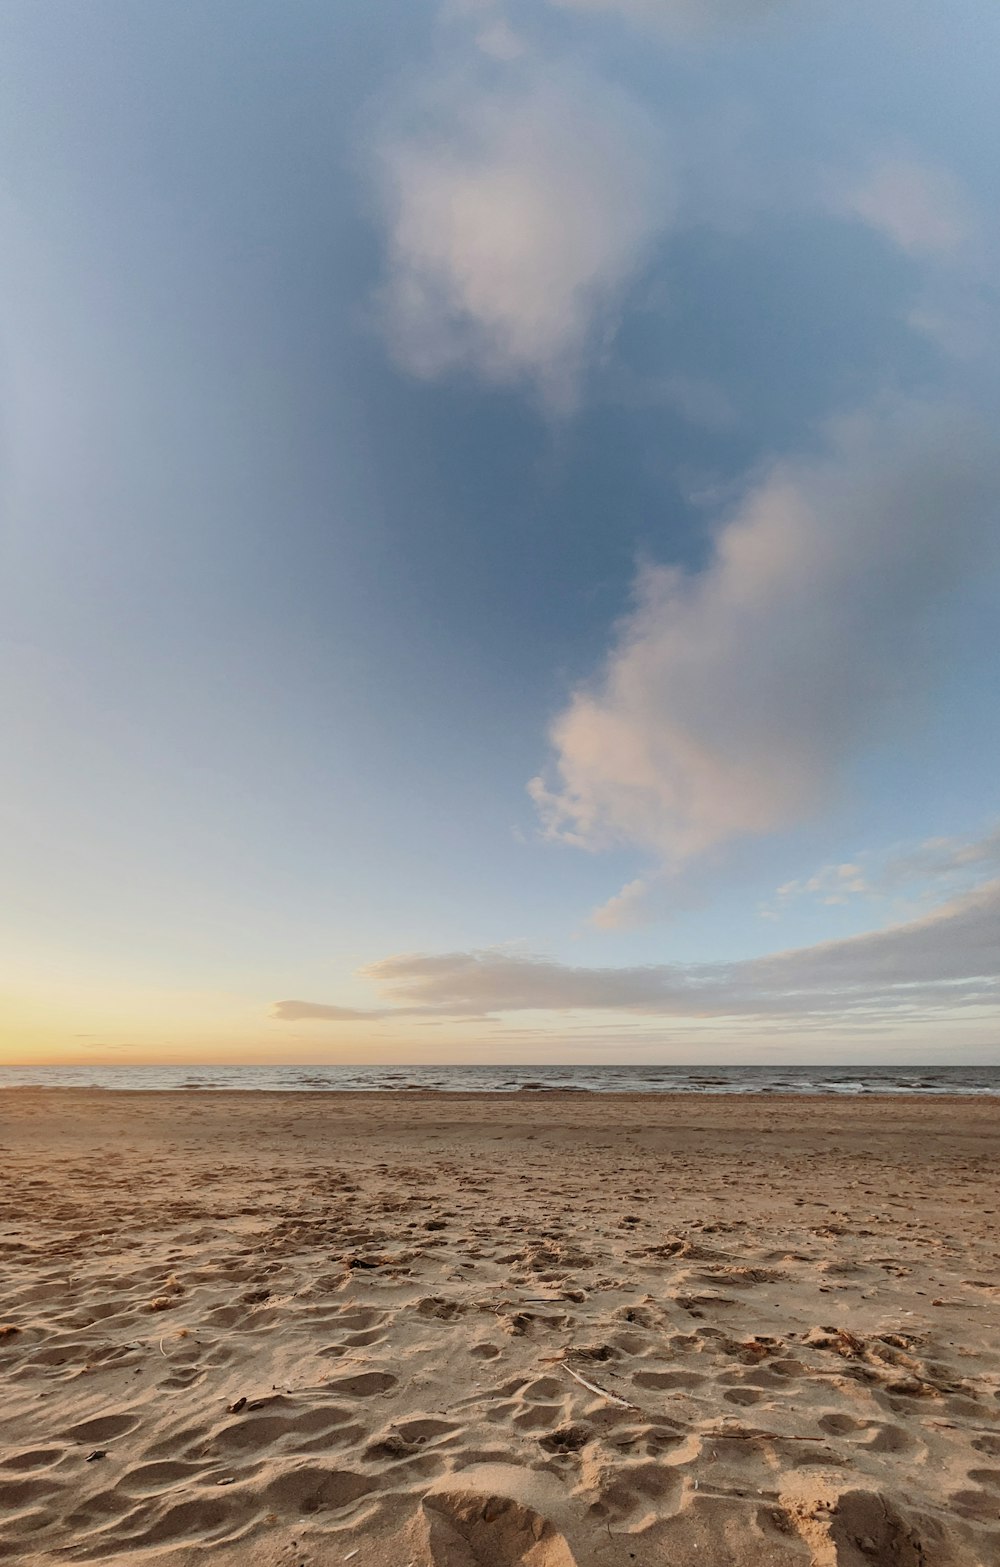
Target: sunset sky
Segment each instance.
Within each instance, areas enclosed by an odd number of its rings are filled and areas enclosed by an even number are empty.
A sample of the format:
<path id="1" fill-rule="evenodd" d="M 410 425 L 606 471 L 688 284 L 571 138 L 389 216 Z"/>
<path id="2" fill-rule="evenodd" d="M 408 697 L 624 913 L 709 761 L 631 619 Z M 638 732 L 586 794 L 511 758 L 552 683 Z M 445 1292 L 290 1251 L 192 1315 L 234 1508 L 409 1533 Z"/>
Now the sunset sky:
<path id="1" fill-rule="evenodd" d="M 4 998 L 0 1062 L 675 1061 L 1000 1061 L 1000 110 L 996 0 L 772 0 L 219 0 L 5 0 L 0 12 L 0 517 Z"/>

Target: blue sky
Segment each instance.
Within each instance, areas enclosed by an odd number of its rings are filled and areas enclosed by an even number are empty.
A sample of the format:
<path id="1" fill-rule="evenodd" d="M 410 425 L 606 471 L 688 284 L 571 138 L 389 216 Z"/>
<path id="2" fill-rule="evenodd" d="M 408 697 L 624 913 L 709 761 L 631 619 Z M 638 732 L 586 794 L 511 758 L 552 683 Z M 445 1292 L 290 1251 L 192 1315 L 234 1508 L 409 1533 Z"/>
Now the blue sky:
<path id="1" fill-rule="evenodd" d="M 996 62 L 1000 19 L 991 3 L 808 4 L 787 0 L 442 0 L 441 5 L 167 0 L 77 7 L 9 0 L 0 22 L 0 518 L 3 534 L 3 844 L 10 1059 L 773 1059 L 996 1058 L 997 1044 L 1000 509 Z"/>

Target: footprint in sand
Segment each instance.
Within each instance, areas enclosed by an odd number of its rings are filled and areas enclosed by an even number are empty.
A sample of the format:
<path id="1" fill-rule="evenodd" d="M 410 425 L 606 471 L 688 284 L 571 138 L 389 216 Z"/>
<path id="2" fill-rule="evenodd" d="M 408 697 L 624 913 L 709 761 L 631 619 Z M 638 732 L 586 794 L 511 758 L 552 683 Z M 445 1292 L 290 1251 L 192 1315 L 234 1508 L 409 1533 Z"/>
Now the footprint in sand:
<path id="1" fill-rule="evenodd" d="M 743 1407 L 749 1407 L 762 1401 L 766 1395 L 761 1391 L 748 1387 L 734 1387 L 724 1392 L 723 1397 L 725 1401 Z"/>
<path id="2" fill-rule="evenodd" d="M 334 1392 L 351 1397 L 371 1397 L 388 1391 L 397 1385 L 397 1379 L 394 1375 L 384 1372 L 368 1372 L 341 1377 L 326 1383 L 325 1387 Z"/>
<path id="3" fill-rule="evenodd" d="M 109 1527 L 103 1526 L 100 1521 L 107 1499 L 98 1495 L 91 1505 L 68 1518 L 67 1525 L 77 1533 L 94 1530 L 97 1537 L 82 1554 L 97 1560 L 112 1552 L 128 1552 L 188 1539 L 199 1544 L 224 1537 L 239 1522 L 233 1501 L 204 1497 L 181 1500 L 161 1511 L 144 1502 Z"/>
<path id="4" fill-rule="evenodd" d="M 183 1390 L 204 1379 L 205 1373 L 195 1368 L 179 1371 L 161 1380 L 157 1385 L 161 1388 L 169 1390 Z"/>
<path id="5" fill-rule="evenodd" d="M 352 1331 L 356 1331 L 370 1328 L 384 1322 L 386 1314 L 383 1310 L 377 1308 L 349 1306 L 338 1313 L 335 1320 L 338 1326 Z"/>
<path id="6" fill-rule="evenodd" d="M 173 1460 L 142 1464 L 133 1469 L 120 1480 L 115 1488 L 122 1495 L 140 1497 L 159 1494 L 181 1485 L 202 1473 L 202 1468 L 198 1463 Z"/>
<path id="7" fill-rule="evenodd" d="M 588 1425 L 581 1423 L 559 1426 L 538 1440 L 543 1450 L 557 1456 L 563 1457 L 578 1453 L 594 1438 L 594 1432 Z"/>
<path id="8" fill-rule="evenodd" d="M 456 1422 L 445 1419 L 429 1417 L 418 1417 L 399 1422 L 395 1427 L 408 1441 L 419 1443 L 433 1441 L 451 1434 L 459 1428 Z"/>
<path id="9" fill-rule="evenodd" d="M 329 1509 L 340 1509 L 350 1506 L 375 1489 L 375 1481 L 353 1471 L 327 1469 L 305 1466 L 285 1471 L 268 1484 L 261 1493 L 262 1500 L 274 1511 L 310 1514 Z"/>
<path id="10" fill-rule="evenodd" d="M 589 1507 L 590 1514 L 603 1520 L 629 1521 L 630 1528 L 637 1529 L 654 1521 L 656 1516 L 670 1515 L 678 1509 L 685 1481 L 679 1471 L 656 1462 L 639 1461 L 631 1464 L 620 1464 L 599 1484 L 597 1497 Z"/>
<path id="11" fill-rule="evenodd" d="M 350 1419 L 351 1411 L 344 1406 L 328 1406 L 297 1411 L 251 1414 L 239 1418 L 220 1428 L 211 1440 L 211 1446 L 221 1452 L 251 1454 L 271 1449 L 279 1440 L 285 1447 L 302 1444 L 300 1439 L 320 1437 L 328 1443 Z"/>
<path id="12" fill-rule="evenodd" d="M 950 1506 L 960 1517 L 978 1522 L 996 1523 L 998 1514 L 997 1497 L 995 1493 L 982 1489 L 973 1489 L 969 1488 L 952 1493 L 948 1499 Z M 923 1560 L 918 1566 L 923 1567 Z"/>
<path id="13" fill-rule="evenodd" d="M 867 1440 L 859 1441 L 859 1446 L 872 1453 L 901 1454 L 916 1454 L 923 1445 L 917 1437 L 902 1426 L 888 1423 L 871 1422 L 868 1428 L 871 1433 Z"/>
<path id="14" fill-rule="evenodd" d="M 52 1466 L 64 1456 L 65 1448 L 49 1447 L 29 1450 L 19 1453 L 12 1454 L 0 1459 L 0 1468 L 10 1469 L 16 1472 L 29 1472 Z"/>
<path id="15" fill-rule="evenodd" d="M 633 1383 L 636 1387 L 653 1390 L 662 1389 L 692 1389 L 704 1383 L 708 1379 L 704 1374 L 692 1372 L 676 1371 L 657 1372 L 653 1371 L 639 1371 L 632 1376 Z"/>
<path id="16" fill-rule="evenodd" d="M 99 1442 L 122 1436 L 136 1429 L 139 1424 L 137 1416 L 125 1414 L 108 1414 L 83 1421 L 69 1428 L 65 1434 L 70 1439 L 77 1442 Z"/>
<path id="17" fill-rule="evenodd" d="M 418 1301 L 414 1308 L 419 1315 L 443 1321 L 454 1321 L 471 1309 L 469 1304 L 440 1297 L 425 1297 Z"/>
<path id="18" fill-rule="evenodd" d="M 0 1505 L 5 1510 L 14 1510 L 51 1497 L 59 1488 L 57 1483 L 37 1478 L 30 1478 L 9 1480 L 0 1478 Z"/>
<path id="19" fill-rule="evenodd" d="M 367 1347 L 384 1339 L 385 1335 L 381 1329 L 373 1328 L 349 1334 L 343 1341 L 343 1347 L 350 1348 Z"/>

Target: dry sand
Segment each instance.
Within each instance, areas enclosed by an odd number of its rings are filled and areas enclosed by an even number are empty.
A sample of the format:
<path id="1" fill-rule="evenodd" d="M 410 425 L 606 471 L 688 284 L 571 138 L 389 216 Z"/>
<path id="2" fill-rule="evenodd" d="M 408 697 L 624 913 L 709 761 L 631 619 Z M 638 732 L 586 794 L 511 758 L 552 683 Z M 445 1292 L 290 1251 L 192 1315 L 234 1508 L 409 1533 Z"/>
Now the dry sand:
<path id="1" fill-rule="evenodd" d="M 0 1555 L 18 1561 L 111 1561 L 252 1567 L 512 1567 L 631 1567 L 872 1567 L 991 1567 L 1000 1562 L 999 1102 L 982 1099 L 824 1099 L 552 1095 L 126 1094 L 11 1089 L 0 1100 Z"/>

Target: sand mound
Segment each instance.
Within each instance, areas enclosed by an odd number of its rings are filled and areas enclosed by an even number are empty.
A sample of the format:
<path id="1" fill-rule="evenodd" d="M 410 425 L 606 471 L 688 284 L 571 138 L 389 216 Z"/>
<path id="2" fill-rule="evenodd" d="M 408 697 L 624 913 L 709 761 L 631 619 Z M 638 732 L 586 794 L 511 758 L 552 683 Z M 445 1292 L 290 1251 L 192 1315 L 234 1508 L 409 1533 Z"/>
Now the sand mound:
<path id="1" fill-rule="evenodd" d="M 427 1558 L 432 1567 L 546 1567 L 576 1567 L 567 1542 L 548 1517 L 529 1502 L 543 1490 L 537 1479 L 510 1465 L 475 1466 L 427 1491 L 422 1502 Z"/>
<path id="2" fill-rule="evenodd" d="M 837 1491 L 835 1486 L 828 1486 L 809 1496 L 786 1494 L 789 1517 L 808 1546 L 813 1567 L 923 1567 L 948 1567 L 963 1556 L 953 1554 L 942 1522 L 911 1510 L 908 1514 L 886 1495 L 872 1490 L 852 1489 Z"/>

